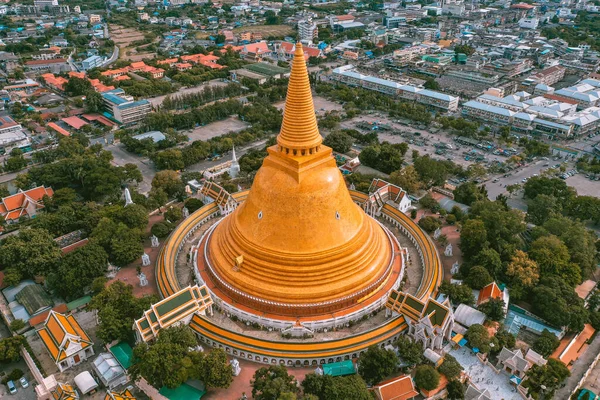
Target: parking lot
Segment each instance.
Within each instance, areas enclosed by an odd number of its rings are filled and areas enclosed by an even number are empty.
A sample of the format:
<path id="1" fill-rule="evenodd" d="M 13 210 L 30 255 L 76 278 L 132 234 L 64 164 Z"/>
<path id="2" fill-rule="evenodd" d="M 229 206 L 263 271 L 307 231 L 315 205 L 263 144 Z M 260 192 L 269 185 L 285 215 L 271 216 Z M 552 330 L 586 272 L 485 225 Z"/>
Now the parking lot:
<path id="1" fill-rule="evenodd" d="M 23 360 L 13 363 L 0 365 L 0 372 L 2 375 L 10 373 L 14 369 L 19 369 L 23 371 L 25 377 L 29 384 L 27 388 L 22 387 L 19 382 L 14 382 L 18 392 L 14 394 L 10 394 L 6 385 L 0 384 L 0 399 L 5 400 L 35 400 L 37 397 L 33 386 L 34 382 L 33 378 L 26 364 Z"/>
<path id="2" fill-rule="evenodd" d="M 215 137 L 223 135 L 232 132 L 238 132 L 250 126 L 247 122 L 242 121 L 236 116 L 232 116 L 224 120 L 214 122 L 203 126 L 197 127 L 189 131 L 183 132 L 189 137 L 190 141 L 195 141 L 200 140 L 205 141 Z"/>

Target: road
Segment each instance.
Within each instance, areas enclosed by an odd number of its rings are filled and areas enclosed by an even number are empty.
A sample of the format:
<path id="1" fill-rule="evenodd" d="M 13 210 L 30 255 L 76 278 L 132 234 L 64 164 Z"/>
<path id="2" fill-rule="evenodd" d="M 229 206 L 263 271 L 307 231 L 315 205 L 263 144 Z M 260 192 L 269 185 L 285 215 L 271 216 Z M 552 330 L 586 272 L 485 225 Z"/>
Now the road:
<path id="1" fill-rule="evenodd" d="M 596 336 L 585 352 L 575 361 L 572 367 L 570 376 L 566 381 L 565 386 L 555 392 L 554 398 L 559 399 L 568 399 L 583 376 L 586 371 L 588 370 L 594 359 L 600 352 L 600 335 L 596 335 Z"/>
<path id="2" fill-rule="evenodd" d="M 127 152 L 122 144 L 111 144 L 104 147 L 113 154 L 113 159 L 112 163 L 117 166 L 123 166 L 128 163 L 137 165 L 141 173 L 142 173 L 143 181 L 138 184 L 137 191 L 142 194 L 148 194 L 151 188 L 151 183 L 156 171 L 152 162 L 147 158 L 143 157 L 139 157 L 131 153 Z"/>
<path id="3" fill-rule="evenodd" d="M 120 51 L 119 47 L 115 45 L 111 57 L 105 61 L 102 65 L 102 67 L 106 67 L 115 62 L 119 57 L 119 51 Z"/>

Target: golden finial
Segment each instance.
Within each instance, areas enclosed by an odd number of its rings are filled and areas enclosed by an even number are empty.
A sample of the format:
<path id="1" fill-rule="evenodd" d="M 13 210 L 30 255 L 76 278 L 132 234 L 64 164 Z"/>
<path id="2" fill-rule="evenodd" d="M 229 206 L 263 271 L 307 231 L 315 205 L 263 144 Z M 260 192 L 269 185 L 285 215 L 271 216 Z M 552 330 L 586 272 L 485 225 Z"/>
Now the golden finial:
<path id="1" fill-rule="evenodd" d="M 287 93 L 283 121 L 280 133 L 276 139 L 281 151 L 294 155 L 302 155 L 311 154 L 317 151 L 322 142 L 322 138 L 318 130 L 314 107 L 305 58 L 301 42 L 296 44 Z"/>

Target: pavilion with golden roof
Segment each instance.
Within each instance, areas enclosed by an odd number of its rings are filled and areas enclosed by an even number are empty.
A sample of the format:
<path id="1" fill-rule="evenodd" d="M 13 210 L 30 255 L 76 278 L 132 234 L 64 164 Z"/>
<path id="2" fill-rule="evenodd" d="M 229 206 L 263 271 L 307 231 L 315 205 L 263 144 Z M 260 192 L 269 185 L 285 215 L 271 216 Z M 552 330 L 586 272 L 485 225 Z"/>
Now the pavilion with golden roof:
<path id="1" fill-rule="evenodd" d="M 305 325 L 334 326 L 337 316 L 351 314 L 358 318 L 382 306 L 391 290 L 401 280 L 403 264 L 399 244 L 388 230 L 353 201 L 334 159 L 331 148 L 324 145 L 317 124 L 307 69 L 301 44 L 297 44 L 289 81 L 282 126 L 275 145 L 271 146 L 245 200 L 212 227 L 200 244 L 197 262 L 201 280 L 207 284 L 221 308 L 236 313 L 240 311 L 260 316 L 278 328 L 292 321 Z"/>

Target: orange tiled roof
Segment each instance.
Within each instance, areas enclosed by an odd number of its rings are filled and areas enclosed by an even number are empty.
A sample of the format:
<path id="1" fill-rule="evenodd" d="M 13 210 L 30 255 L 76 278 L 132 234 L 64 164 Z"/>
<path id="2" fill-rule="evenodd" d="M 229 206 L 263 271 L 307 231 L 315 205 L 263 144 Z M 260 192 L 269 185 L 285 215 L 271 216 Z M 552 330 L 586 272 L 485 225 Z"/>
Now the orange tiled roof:
<path id="1" fill-rule="evenodd" d="M 587 342 L 592 337 L 596 330 L 589 324 L 585 324 L 584 328 L 581 332 L 571 339 L 565 338 L 562 340 L 559 346 L 551 356 L 561 361 L 570 368 L 572 363 L 578 359 L 582 353 L 586 350 L 588 346 Z"/>
<path id="2" fill-rule="evenodd" d="M 5 211 L 11 211 L 19 209 L 23 207 L 24 203 L 28 198 L 36 202 L 41 202 L 44 195 L 53 196 L 53 190 L 50 188 L 45 188 L 43 185 L 38 187 L 25 191 L 20 192 L 2 199 L 2 204 Z"/>
<path id="3" fill-rule="evenodd" d="M 480 290 L 477 302 L 477 306 L 478 305 L 491 299 L 491 298 L 498 299 L 503 299 L 503 293 L 495 282 L 492 282 Z"/>
<path id="4" fill-rule="evenodd" d="M 413 381 L 409 375 L 402 375 L 402 376 L 382 382 L 374 387 L 374 390 L 378 400 L 406 400 L 411 399 L 418 394 L 414 387 Z"/>
<path id="5" fill-rule="evenodd" d="M 169 59 L 168 59 L 157 61 L 157 64 L 173 64 L 178 62 L 178 58 L 171 58 Z"/>
<path id="6" fill-rule="evenodd" d="M 57 132 L 65 136 L 71 136 L 71 133 L 59 126 L 55 123 L 53 122 L 51 122 L 47 124 L 47 126 L 53 129 Z"/>
<path id="7" fill-rule="evenodd" d="M 55 362 L 61 361 L 67 357 L 66 351 L 71 342 L 78 342 L 84 350 L 93 344 L 88 336 L 72 315 L 67 316 L 63 314 L 54 311 L 50 311 L 44 327 L 37 331 L 44 344 Z"/>
<path id="8" fill-rule="evenodd" d="M 83 72 L 70 71 L 69 73 L 68 73 L 70 77 L 76 77 L 82 79 L 84 79 L 86 74 Z"/>

